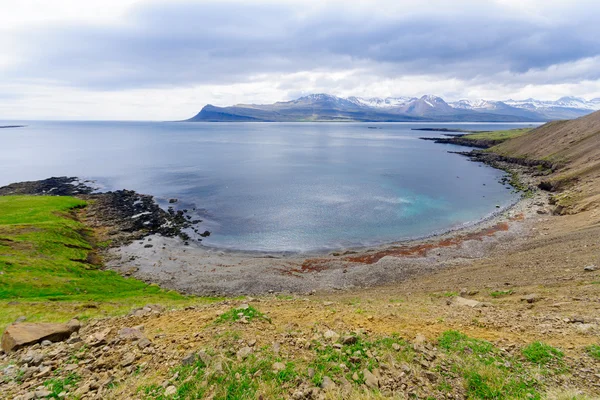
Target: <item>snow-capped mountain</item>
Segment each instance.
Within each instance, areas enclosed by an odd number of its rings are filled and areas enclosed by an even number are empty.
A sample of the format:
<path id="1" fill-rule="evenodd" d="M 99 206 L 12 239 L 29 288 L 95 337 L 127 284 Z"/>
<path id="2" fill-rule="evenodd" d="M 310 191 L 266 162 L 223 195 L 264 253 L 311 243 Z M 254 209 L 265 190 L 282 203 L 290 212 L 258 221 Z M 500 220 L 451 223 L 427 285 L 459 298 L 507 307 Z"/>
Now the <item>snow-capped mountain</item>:
<path id="1" fill-rule="evenodd" d="M 505 101 L 506 104 L 519 108 L 534 109 L 545 109 L 554 107 L 571 108 L 575 109 L 596 111 L 600 109 L 600 99 L 596 98 L 589 101 L 581 98 L 573 97 L 563 97 L 555 101 L 542 101 L 531 98 L 524 100 L 514 100 L 510 99 Z"/>
<path id="2" fill-rule="evenodd" d="M 322 93 L 308 95 L 289 101 L 278 102 L 273 104 L 240 104 L 228 107 L 205 106 L 191 121 L 374 121 L 390 122 L 401 121 L 462 121 L 485 122 L 535 122 L 559 119 L 570 119 L 579 117 L 600 109 L 600 98 L 590 100 L 574 97 L 563 97 L 555 101 L 545 101 L 533 99 L 497 101 L 487 100 L 461 100 L 448 103 L 440 97 L 432 95 L 425 95 L 421 97 L 390 97 L 382 98 L 342 97 Z"/>
<path id="3" fill-rule="evenodd" d="M 370 98 L 366 98 L 351 96 L 346 99 L 350 101 L 357 105 L 375 108 L 384 108 L 399 107 L 404 105 L 416 99 L 411 97 L 404 97 Z"/>

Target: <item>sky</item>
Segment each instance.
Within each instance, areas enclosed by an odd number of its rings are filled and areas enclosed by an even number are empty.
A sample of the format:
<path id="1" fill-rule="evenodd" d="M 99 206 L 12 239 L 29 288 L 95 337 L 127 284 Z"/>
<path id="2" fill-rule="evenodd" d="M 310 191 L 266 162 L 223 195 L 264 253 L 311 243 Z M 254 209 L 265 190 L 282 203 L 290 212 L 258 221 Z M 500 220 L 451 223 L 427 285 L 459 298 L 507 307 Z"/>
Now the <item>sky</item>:
<path id="1" fill-rule="evenodd" d="M 217 0 L 195 1 L 163 0 L 0 0 L 0 120 L 43 119 L 140 120 L 176 120 L 192 117 L 206 104 L 268 103 L 296 98 L 311 93 L 371 97 L 438 95 L 449 101 L 464 99 L 502 100 L 534 98 L 551 101 L 563 96 L 576 96 L 588 99 L 600 97 L 600 3 L 596 0 L 355 0 Z"/>

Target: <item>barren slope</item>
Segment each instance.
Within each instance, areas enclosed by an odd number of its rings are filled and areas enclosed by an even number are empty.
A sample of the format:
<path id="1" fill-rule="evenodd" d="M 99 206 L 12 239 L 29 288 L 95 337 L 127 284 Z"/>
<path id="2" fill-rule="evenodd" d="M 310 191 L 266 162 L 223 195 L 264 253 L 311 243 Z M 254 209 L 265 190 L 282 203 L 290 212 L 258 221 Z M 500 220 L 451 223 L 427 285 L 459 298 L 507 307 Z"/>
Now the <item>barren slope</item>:
<path id="1" fill-rule="evenodd" d="M 556 196 L 557 203 L 570 212 L 577 212 L 597 206 L 600 202 L 600 112 L 596 112 L 587 116 L 569 121 L 557 121 L 546 124 L 520 137 L 515 138 L 494 147 L 490 151 L 506 156 L 549 161 L 553 163 L 558 167 L 548 178 L 554 190 L 565 190 L 560 195 Z"/>

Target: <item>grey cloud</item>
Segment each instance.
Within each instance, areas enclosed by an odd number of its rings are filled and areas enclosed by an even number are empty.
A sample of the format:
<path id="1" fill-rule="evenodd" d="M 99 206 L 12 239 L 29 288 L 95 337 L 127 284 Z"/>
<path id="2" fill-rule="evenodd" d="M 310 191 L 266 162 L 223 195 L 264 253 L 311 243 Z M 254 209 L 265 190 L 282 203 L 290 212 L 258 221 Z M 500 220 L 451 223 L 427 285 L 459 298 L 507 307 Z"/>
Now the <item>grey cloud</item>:
<path id="1" fill-rule="evenodd" d="M 366 14 L 333 7 L 322 7 L 306 17 L 299 5 L 249 4 L 245 2 L 211 2 L 199 3 L 170 1 L 143 5 L 130 11 L 125 24 L 105 26 L 64 26 L 40 27 L 17 35 L 25 61 L 12 70 L 4 71 L 6 76 L 34 79 L 48 79 L 69 85 L 108 90 L 143 87 L 180 86 L 202 83 L 224 84 L 250 81 L 256 74 L 361 68 L 369 73 L 388 77 L 427 74 L 466 80 L 506 79 L 519 83 L 519 77 L 528 72 L 600 55 L 600 29 L 593 19 L 600 11 L 600 5 L 588 4 L 592 9 L 587 14 L 577 13 L 577 20 L 538 21 L 520 17 L 496 5 L 461 1 L 456 4 L 470 7 L 448 15 L 428 11 Z M 544 83 L 581 78 L 563 75 L 543 74 Z M 600 67 L 578 72 L 586 79 L 600 79 Z"/>

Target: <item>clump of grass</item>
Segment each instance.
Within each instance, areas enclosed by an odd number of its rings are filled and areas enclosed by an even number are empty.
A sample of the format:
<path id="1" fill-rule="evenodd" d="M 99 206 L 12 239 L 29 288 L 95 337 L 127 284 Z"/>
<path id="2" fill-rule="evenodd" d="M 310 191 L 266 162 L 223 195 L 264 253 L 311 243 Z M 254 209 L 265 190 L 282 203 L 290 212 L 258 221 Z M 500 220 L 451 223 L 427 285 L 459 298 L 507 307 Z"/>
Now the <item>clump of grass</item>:
<path id="1" fill-rule="evenodd" d="M 49 396 L 51 398 L 60 399 L 59 394 L 60 394 L 68 389 L 75 387 L 81 378 L 75 373 L 71 372 L 66 377 L 62 378 L 53 378 L 48 380 L 44 382 L 44 386 L 46 386 L 51 393 Z"/>
<path id="2" fill-rule="evenodd" d="M 438 340 L 439 346 L 443 349 L 453 352 L 463 353 L 467 352 L 481 356 L 489 354 L 493 351 L 494 347 L 491 343 L 483 340 L 475 339 L 469 337 L 457 331 L 445 331 Z"/>
<path id="3" fill-rule="evenodd" d="M 318 387 L 322 382 L 325 376 L 332 378 L 343 376 L 351 382 L 358 384 L 364 383 L 364 377 L 362 371 L 365 369 L 371 370 L 378 367 L 378 364 L 374 357 L 370 357 L 369 354 L 383 354 L 385 353 L 393 355 L 397 362 L 409 362 L 413 360 L 414 356 L 414 351 L 410 345 L 398 336 L 394 336 L 382 338 L 374 340 L 367 340 L 357 336 L 355 341 L 350 344 L 342 344 L 335 347 L 331 344 L 325 344 L 318 342 L 314 343 L 316 356 L 308 365 L 314 369 L 315 373 L 311 381 Z M 352 377 L 356 373 L 359 379 L 356 383 Z M 394 347 L 400 349 L 395 351 Z"/>
<path id="4" fill-rule="evenodd" d="M 247 307 L 233 308 L 217 317 L 215 323 L 236 322 L 242 320 L 249 322 L 256 318 L 262 319 L 270 323 L 272 322 L 268 317 L 253 306 L 245 306 Z"/>
<path id="5" fill-rule="evenodd" d="M 562 351 L 549 345 L 542 342 L 535 342 L 530 344 L 522 349 L 522 354 L 528 361 L 541 366 L 544 366 L 555 360 L 559 361 L 563 359 L 564 355 Z"/>
<path id="6" fill-rule="evenodd" d="M 514 290 L 505 290 L 503 291 L 494 291 L 490 293 L 490 296 L 496 298 L 500 297 L 507 296 L 514 294 Z"/>
<path id="7" fill-rule="evenodd" d="M 471 338 L 457 331 L 446 331 L 438 339 L 438 346 L 447 352 L 451 357 L 453 365 L 452 370 L 463 377 L 468 399 L 520 399 L 524 398 L 541 399 L 540 394 L 537 389 L 537 382 L 517 360 L 505 355 L 491 343 L 483 340 Z"/>
<path id="8" fill-rule="evenodd" d="M 586 348 L 586 350 L 590 356 L 598 360 L 600 360 L 600 345 L 594 344 L 596 345 L 591 345 Z"/>
<path id="9" fill-rule="evenodd" d="M 173 369 L 172 374 L 178 377 L 172 383 L 177 389 L 176 393 L 170 398 L 183 399 L 195 399 L 204 398 L 210 394 L 212 399 L 217 400 L 242 399 L 254 399 L 264 397 L 261 392 L 268 391 L 268 398 L 285 398 L 292 386 L 293 382 L 299 374 L 293 362 L 284 363 L 284 369 L 275 371 L 272 366 L 277 360 L 272 353 L 264 351 L 251 355 L 244 360 L 237 361 L 216 360 L 208 366 L 200 358 L 190 365 L 182 365 Z M 142 393 L 145 398 L 161 400 L 166 399 L 165 388 L 160 385 L 150 385 L 139 388 L 138 392 Z M 220 368 L 215 368 L 213 364 L 219 364 Z"/>

